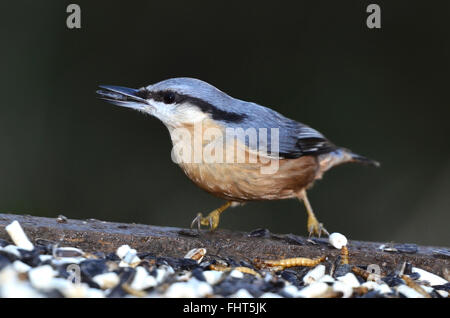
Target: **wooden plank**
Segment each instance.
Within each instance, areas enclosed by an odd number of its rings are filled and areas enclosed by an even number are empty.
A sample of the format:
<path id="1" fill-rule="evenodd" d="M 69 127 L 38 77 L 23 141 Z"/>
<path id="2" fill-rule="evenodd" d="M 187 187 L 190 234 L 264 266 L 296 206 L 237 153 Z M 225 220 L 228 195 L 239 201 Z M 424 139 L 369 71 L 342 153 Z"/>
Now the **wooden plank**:
<path id="1" fill-rule="evenodd" d="M 199 233 L 195 230 L 170 227 L 163 227 L 147 225 L 106 222 L 92 219 L 88 220 L 80 220 L 68 219 L 62 224 L 55 218 L 36 217 L 27 215 L 0 214 L 0 239 L 11 240 L 3 227 L 15 220 L 19 222 L 30 239 L 34 242 L 39 239 L 48 240 L 57 243 L 61 246 L 70 246 L 77 247 L 89 252 L 100 251 L 107 253 L 114 252 L 120 245 L 127 244 L 139 252 L 148 252 L 158 256 L 181 257 L 192 248 L 205 247 L 210 255 L 221 257 L 230 257 L 236 260 L 251 261 L 255 258 L 272 259 L 295 257 L 315 257 L 326 255 L 330 261 L 334 260 L 340 255 L 340 251 L 329 245 L 327 239 L 313 239 L 313 243 L 306 238 L 290 234 L 279 235 L 271 233 L 267 230 L 255 231 L 251 233 L 239 232 L 220 229 L 212 233 L 206 230 Z M 396 244 L 373 242 L 349 241 L 348 247 L 351 264 L 362 265 L 377 264 L 383 272 L 389 272 L 401 266 L 405 261 L 441 276 L 446 276 L 450 266 L 450 248 L 422 246 L 411 244 Z M 385 245 L 387 250 L 380 249 L 380 245 Z"/>

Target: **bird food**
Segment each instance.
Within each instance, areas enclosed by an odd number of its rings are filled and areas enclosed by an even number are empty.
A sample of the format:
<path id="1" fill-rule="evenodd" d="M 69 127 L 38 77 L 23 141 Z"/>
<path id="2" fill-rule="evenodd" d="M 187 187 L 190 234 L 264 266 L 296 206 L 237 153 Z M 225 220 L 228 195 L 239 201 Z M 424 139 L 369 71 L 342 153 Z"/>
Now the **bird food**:
<path id="1" fill-rule="evenodd" d="M 280 260 L 259 260 L 252 264 L 243 260 L 225 259 L 209 254 L 202 246 L 186 252 L 186 257 L 175 258 L 158 256 L 135 250 L 126 245 L 119 247 L 115 253 L 106 254 L 101 251 L 86 253 L 75 247 L 58 247 L 56 243 L 36 240 L 33 249 L 29 250 L 7 241 L 0 241 L 0 297 L 7 297 L 161 297 L 253 297 L 257 298 L 340 297 L 370 298 L 377 297 L 395 298 L 402 297 L 435 298 L 449 297 L 450 283 L 442 277 L 405 263 L 400 270 L 386 273 L 374 281 L 366 266 L 358 265 L 340 265 L 331 273 L 332 264 L 336 261 L 323 256 L 316 259 L 297 258 Z M 15 230 L 20 236 L 19 244 L 23 244 L 22 230 L 19 223 L 15 223 L 13 227 L 9 227 L 11 237 L 16 237 Z"/>

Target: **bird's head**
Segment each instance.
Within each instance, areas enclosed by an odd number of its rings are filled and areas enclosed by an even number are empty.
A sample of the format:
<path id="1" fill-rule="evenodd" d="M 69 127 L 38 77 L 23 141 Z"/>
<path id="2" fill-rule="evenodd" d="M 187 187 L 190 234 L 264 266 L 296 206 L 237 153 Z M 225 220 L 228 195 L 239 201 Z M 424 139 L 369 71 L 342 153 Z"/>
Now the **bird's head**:
<path id="1" fill-rule="evenodd" d="M 102 99 L 119 106 L 131 108 L 151 115 L 159 119 L 169 128 L 174 128 L 186 125 L 191 125 L 202 121 L 208 118 L 223 123 L 232 122 L 236 123 L 246 118 L 246 114 L 238 112 L 236 108 L 232 106 L 238 101 L 209 84 L 200 80 L 191 78 L 173 78 L 151 85 L 137 89 L 115 86 L 101 85 L 97 93 Z"/>

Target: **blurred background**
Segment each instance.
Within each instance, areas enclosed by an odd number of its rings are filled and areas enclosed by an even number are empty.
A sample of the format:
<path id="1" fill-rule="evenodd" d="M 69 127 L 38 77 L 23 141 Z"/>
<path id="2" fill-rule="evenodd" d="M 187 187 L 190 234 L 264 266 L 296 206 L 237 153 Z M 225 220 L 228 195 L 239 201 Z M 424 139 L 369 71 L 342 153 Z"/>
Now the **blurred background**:
<path id="1" fill-rule="evenodd" d="M 81 8 L 81 29 L 68 30 L 66 7 L 74 1 L 29 1 L 0 3 L 1 70 L 0 77 L 0 212 L 53 217 L 62 214 L 70 218 L 87 218 L 168 226 L 187 227 L 198 212 L 208 213 L 223 202 L 195 187 L 170 158 L 171 142 L 166 128 L 154 118 L 98 100 L 94 93 L 99 83 L 139 88 L 171 77 L 187 76 L 202 79 L 235 97 L 271 107 L 285 115 L 316 128 L 335 143 L 380 161 L 381 168 L 374 168 L 350 164 L 333 169 L 309 191 L 309 197 L 319 219 L 330 231 L 339 231 L 352 239 L 450 246 L 450 199 L 449 94 L 450 52 L 449 1 L 437 1 L 426 5 L 424 1 L 373 1 L 381 6 L 381 29 L 367 29 L 366 24 L 368 1 L 297 1 L 291 3 L 271 1 L 75 1 Z M 267 227 L 273 232 L 306 235 L 306 213 L 303 205 L 295 200 L 252 203 L 226 211 L 219 227 L 246 231 Z"/>

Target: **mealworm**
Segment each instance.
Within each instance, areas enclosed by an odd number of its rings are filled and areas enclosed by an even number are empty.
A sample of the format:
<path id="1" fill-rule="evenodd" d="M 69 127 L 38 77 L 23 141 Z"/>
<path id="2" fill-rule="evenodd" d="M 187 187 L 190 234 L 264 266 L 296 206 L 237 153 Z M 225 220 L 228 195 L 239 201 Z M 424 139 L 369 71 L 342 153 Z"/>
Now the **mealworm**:
<path id="1" fill-rule="evenodd" d="M 258 277 L 262 277 L 261 276 L 259 273 L 252 269 L 248 267 L 246 267 L 240 266 L 242 267 L 237 267 L 233 268 L 233 270 L 237 270 L 243 273 L 253 275 Z"/>
<path id="2" fill-rule="evenodd" d="M 349 255 L 348 250 L 346 246 L 343 246 L 341 249 L 341 265 L 349 264 Z"/>
<path id="3" fill-rule="evenodd" d="M 381 278 L 382 277 L 378 274 L 369 272 L 358 267 L 354 266 L 352 268 L 353 273 L 361 277 L 367 281 L 379 281 Z"/>
<path id="4" fill-rule="evenodd" d="M 290 267 L 295 267 L 299 266 L 312 267 L 318 265 L 326 259 L 326 256 L 322 256 L 314 259 L 298 257 L 296 258 L 292 258 L 276 260 L 265 260 L 255 259 L 254 261 L 255 265 L 261 268 L 265 267 L 269 267 L 278 269 L 282 269 Z"/>
<path id="5" fill-rule="evenodd" d="M 123 290 L 133 296 L 138 297 L 144 297 L 148 294 L 145 291 L 137 290 L 133 288 L 128 284 L 127 283 L 123 283 L 121 286 Z"/>
<path id="6" fill-rule="evenodd" d="M 248 267 L 241 266 L 237 267 L 228 267 L 223 265 L 211 264 L 209 267 L 209 269 L 219 271 L 227 272 L 232 270 L 236 270 L 246 274 L 250 274 L 258 277 L 262 277 L 261 276 L 259 273 L 252 269 Z"/>
<path id="7" fill-rule="evenodd" d="M 216 264 L 210 264 L 209 267 L 210 270 L 223 271 L 227 271 L 231 270 L 231 268 L 224 265 Z"/>
<path id="8" fill-rule="evenodd" d="M 427 298 L 431 298 L 431 297 L 423 288 L 407 275 L 401 275 L 401 278 L 405 281 L 406 285 L 422 295 Z"/>

